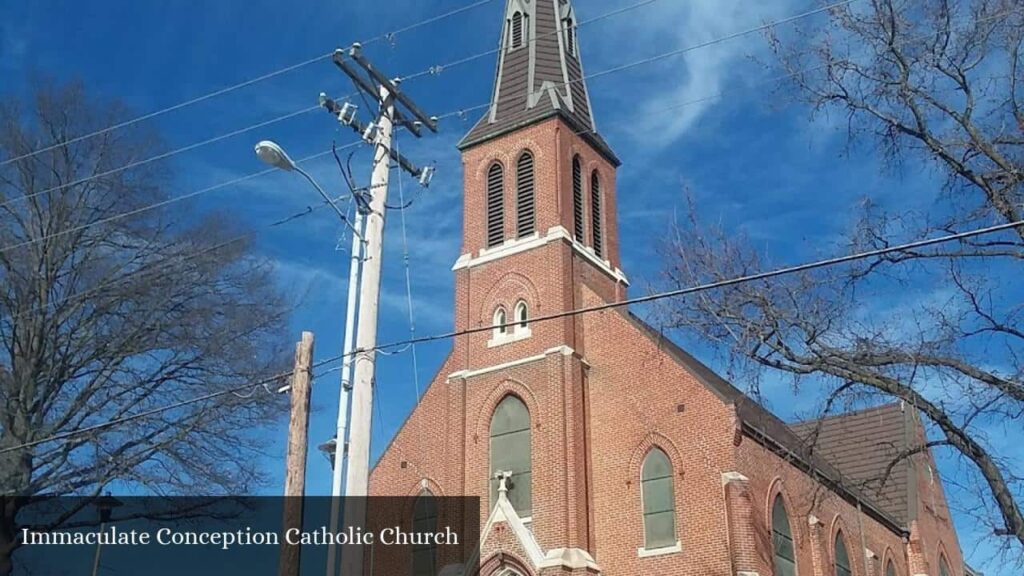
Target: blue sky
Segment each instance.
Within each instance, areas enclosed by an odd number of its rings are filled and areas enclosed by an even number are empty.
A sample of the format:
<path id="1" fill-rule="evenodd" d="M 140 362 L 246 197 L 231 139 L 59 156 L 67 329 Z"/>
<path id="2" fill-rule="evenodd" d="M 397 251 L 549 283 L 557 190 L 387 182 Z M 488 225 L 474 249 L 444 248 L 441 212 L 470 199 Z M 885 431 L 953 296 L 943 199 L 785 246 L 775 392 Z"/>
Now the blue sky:
<path id="1" fill-rule="evenodd" d="M 747 235 L 777 263 L 794 263 L 831 253 L 864 197 L 886 206 L 926 205 L 934 199 L 937 179 L 925 169 L 906 174 L 885 170 L 869 151 L 846 152 L 842 122 L 825 117 L 810 121 L 806 109 L 775 93 L 759 60 L 767 59 L 765 38 L 756 34 L 594 80 L 588 84 L 599 128 L 623 160 L 618 186 L 623 266 L 637 295 L 658 283 L 658 230 L 666 230 L 675 210 L 684 209 L 684 189 L 693 192 L 701 215 Z M 120 98 L 139 113 L 159 109 L 468 4 L 467 0 L 391 0 L 385 4 L 368 0 L 287 2 L 259 0 L 59 2 L 0 3 L 0 94 L 25 96 L 31 74 L 82 80 L 96 96 Z M 400 149 L 420 163 L 437 163 L 434 184 L 422 194 L 406 179 L 404 192 L 418 196 L 407 214 L 414 308 L 419 336 L 451 329 L 452 265 L 458 256 L 461 230 L 461 169 L 455 144 L 480 114 L 476 113 L 444 121 L 440 134 L 415 141 L 406 135 L 399 140 Z M 586 73 L 593 73 L 679 47 L 692 45 L 809 9 L 808 1 L 663 0 L 581 28 L 579 35 Z M 318 358 L 340 353 L 348 262 L 348 251 L 336 250 L 343 229 L 327 210 L 260 234 L 258 251 L 275 262 L 282 285 L 303 293 L 291 328 L 316 332 Z M 341 96 L 352 91 L 347 79 L 327 59 L 152 120 L 172 149 L 314 105 L 319 91 Z M 176 156 L 166 163 L 176 171 L 177 195 L 263 169 L 251 151 L 256 140 L 274 139 L 298 159 L 355 139 L 322 112 L 313 112 Z M 465 13 L 367 46 L 368 56 L 391 74 L 406 75 L 495 47 L 502 1 L 496 0 Z M 252 226 L 262 226 L 317 201 L 312 191 L 292 174 L 274 174 L 206 195 L 195 204 L 198 210 L 225 209 Z M 443 114 L 479 105 L 489 99 L 495 61 L 489 56 L 406 83 L 403 88 L 430 114 Z M 377 454 L 415 404 L 411 354 L 380 357 L 373 443 Z M 392 212 L 387 235 L 380 341 L 396 341 L 409 336 L 399 220 Z M 333 436 L 338 374 L 317 381 L 310 438 L 314 445 Z M 786 418 L 809 414 L 819 400 L 807 389 L 794 398 L 787 381 L 774 377 L 763 387 L 770 405 Z M 448 349 L 447 342 L 418 346 L 420 391 L 428 384 Z M 983 564 L 992 552 L 968 520 L 959 518 L 962 546 L 973 562 Z M 330 470 L 325 458 L 311 455 L 308 488 L 314 494 L 330 493 Z M 577 0 L 576 7 L 580 22 L 634 2 L 630 0 Z M 339 195 L 345 190 L 329 157 L 306 166 L 328 188 Z M 354 160 L 357 177 L 364 185 L 368 177 L 368 150 L 360 148 Z M 283 453 L 283 428 L 267 432 L 268 449 Z M 279 485 L 281 460 L 269 460 L 270 493 Z M 664 107 L 722 93 L 722 97 L 664 112 Z M 867 305 L 883 315 L 889 302 Z M 943 473 L 960 474 L 952 464 L 943 462 Z M 998 565 L 986 565 L 987 574 L 1000 574 Z M 821 24 L 820 15 L 802 25 Z"/>

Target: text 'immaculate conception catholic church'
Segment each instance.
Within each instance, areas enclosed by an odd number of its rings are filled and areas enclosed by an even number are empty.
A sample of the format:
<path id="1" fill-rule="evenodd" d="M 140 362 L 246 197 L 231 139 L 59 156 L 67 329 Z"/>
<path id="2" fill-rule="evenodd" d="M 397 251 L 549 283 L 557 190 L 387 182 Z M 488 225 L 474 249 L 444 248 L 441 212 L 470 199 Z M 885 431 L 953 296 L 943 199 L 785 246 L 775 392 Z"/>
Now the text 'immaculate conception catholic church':
<path id="1" fill-rule="evenodd" d="M 944 494 L 927 451 L 899 463 L 885 483 L 876 480 L 896 454 L 925 436 L 917 412 L 897 404 L 795 425 L 787 425 L 622 307 L 536 322 L 530 319 L 625 300 L 629 281 L 620 267 L 616 188 L 617 156 L 597 131 L 581 61 L 574 8 L 568 0 L 506 0 L 491 107 L 460 143 L 465 174 L 462 254 L 455 263 L 455 329 L 493 328 L 458 337 L 432 384 L 371 473 L 371 495 L 479 496 L 480 518 L 421 518 L 417 521 L 480 523 L 480 576 L 632 575 L 811 576 L 963 576 L 964 564 Z M 406 566 L 377 567 L 388 574 L 460 574 L 442 554 L 420 549 Z M 816 437 L 812 451 L 805 438 Z"/>

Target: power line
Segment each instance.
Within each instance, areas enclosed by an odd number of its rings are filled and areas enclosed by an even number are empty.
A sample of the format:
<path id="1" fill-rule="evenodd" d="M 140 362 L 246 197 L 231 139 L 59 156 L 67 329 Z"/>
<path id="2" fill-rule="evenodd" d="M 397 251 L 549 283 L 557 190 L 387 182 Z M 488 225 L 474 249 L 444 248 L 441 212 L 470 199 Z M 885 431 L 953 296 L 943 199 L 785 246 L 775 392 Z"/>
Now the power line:
<path id="1" fill-rule="evenodd" d="M 263 387 L 293 375 L 294 370 L 285 372 L 257 381 L 192 398 L 93 425 L 60 433 L 14 446 L 0 449 L 0 455 L 29 448 L 47 443 L 66 439 L 87 434 L 163 413 L 172 410 L 190 405 L 207 401 L 229 394 L 235 394 L 252 388 Z M 340 360 L 340 355 L 314 363 L 311 368 L 315 368 Z"/>
<path id="2" fill-rule="evenodd" d="M 403 259 L 410 332 L 410 338 L 416 338 L 416 327 L 412 292 L 411 269 L 406 226 L 406 210 L 408 206 L 405 200 L 403 184 L 403 171 L 399 169 L 398 180 L 398 186 L 400 202 L 400 211 L 401 231 L 403 250 Z M 415 344 L 410 344 L 414 383 L 417 402 L 420 395 L 418 358 Z M 398 139 L 396 134 L 395 141 L 395 149 L 398 150 Z"/>
<path id="3" fill-rule="evenodd" d="M 563 84 L 567 87 L 579 82 L 623 71 L 628 69 L 692 51 L 791 22 L 858 1 L 859 0 L 845 0 L 742 31 L 683 48 L 670 51 L 648 58 L 608 69 L 573 80 Z M 219 140 L 251 130 L 257 127 L 309 112 L 318 107 L 310 107 L 298 111 L 198 143 L 186 147 L 154 158 L 143 160 L 133 164 L 72 182 L 64 186 L 71 186 L 162 158 L 189 149 L 193 149 L 210 142 Z M 616 10 L 594 18 L 590 22 L 605 18 L 652 3 L 657 0 L 645 0 L 639 3 Z M 491 106 L 491 102 L 439 115 L 438 119 L 465 114 L 470 111 Z M 58 186 L 49 189 L 6 201 L 1 206 L 5 206 L 11 202 L 36 196 L 62 188 L 63 186 Z M 25 245 L 37 242 L 45 238 L 25 242 L 20 245 Z M 76 231 L 74 229 L 54 234 L 59 235 Z M 19 245 L 0 249 L 1 253 Z M 480 0 L 485 2 L 494 0 Z"/>
<path id="4" fill-rule="evenodd" d="M 627 70 L 711 46 L 759 32 L 765 31 L 781 25 L 786 24 L 851 4 L 861 0 L 843 0 L 754 27 L 739 31 L 696 44 L 681 48 L 672 50 L 626 64 L 616 66 L 569 81 L 558 83 L 561 87 L 568 88 L 578 83 Z M 441 119 L 456 116 L 462 116 L 469 112 L 479 109 L 488 108 L 499 103 L 495 101 L 461 109 L 437 116 Z"/>
<path id="5" fill-rule="evenodd" d="M 1006 223 L 888 247 L 777 269 L 660 293 L 536 317 L 528 320 L 532 323 L 559 319 L 589 313 L 603 311 L 636 304 L 641 304 L 739 284 L 802 272 L 888 254 L 916 249 L 930 246 L 994 233 L 1024 226 L 1024 219 L 1013 222 Z M 447 339 L 491 331 L 495 328 L 511 327 L 517 323 L 513 320 L 502 325 L 485 326 L 379 345 L 374 349 L 383 349 Z M 369 350 L 355 350 L 353 354 L 365 353 Z"/>
<path id="6" fill-rule="evenodd" d="M 1024 227 L 1024 220 L 1011 222 L 923 240 L 811 262 L 660 293 L 540 316 L 529 319 L 530 324 L 585 314 L 604 311 L 712 290 L 856 261 L 994 233 Z M 259 382 L 214 393 L 84 428 L 70 431 L 0 450 L 2 454 L 95 431 L 219 396 L 239 391 L 254 386 L 266 385 L 292 373 L 288 372 Z M 371 351 L 448 339 L 485 332 L 502 327 L 496 325 L 479 327 L 405 340 L 353 351 L 351 355 L 364 355 Z M 322 361 L 313 366 L 317 367 L 342 359 L 346 355 L 342 354 Z M 502 326 L 510 327 L 518 321 L 514 321 Z"/>
<path id="7" fill-rule="evenodd" d="M 0 208 L 15 202 L 23 201 L 69 187 L 74 186 L 162 160 L 246 133 L 256 129 L 309 113 L 321 107 L 317 105 L 304 108 L 203 140 L 96 174 L 36 192 L 3 201 Z M 443 65 L 435 66 L 405 77 L 406 82 L 424 75 L 436 74 L 445 69 L 466 63 L 497 52 L 501 49 L 493 49 Z M 614 10 L 576 24 L 576 28 L 602 20 L 654 3 L 659 0 L 644 0 L 635 4 Z M 476 4 L 460 9 L 454 12 L 464 11 L 494 0 L 482 0 Z M 557 33 L 557 31 L 548 33 L 538 38 L 531 38 L 528 43 L 536 42 L 540 39 Z M 32 155 L 31 154 L 0 162 L 0 166 Z M 63 144 L 54 144 L 50 149 L 59 147 Z M 450 13 L 437 18 L 450 16 Z M 363 92 L 356 91 L 361 97 Z M 351 94 L 344 98 L 350 98 Z"/>
<path id="8" fill-rule="evenodd" d="M 35 150 L 0 162 L 1 167 L 17 161 L 117 130 L 223 95 L 255 84 L 330 58 L 335 52 L 331 51 L 250 79 L 205 94 L 107 127 Z M 363 46 L 388 39 L 392 39 L 398 35 L 436 22 L 486 4 L 495 0 L 479 0 L 471 4 L 406 26 L 391 32 L 379 35 L 363 42 Z"/>
<path id="9" fill-rule="evenodd" d="M 427 75 L 437 75 L 451 68 L 468 63 L 499 52 L 502 48 L 498 47 L 443 64 L 432 66 L 424 70 L 402 77 L 403 81 L 409 81 Z M 581 21 L 575 24 L 577 28 L 607 19 L 653 3 L 659 0 L 643 0 L 634 4 L 619 8 L 589 19 Z M 556 30 L 536 37 L 532 37 L 527 40 L 526 45 L 532 44 L 543 38 L 556 35 L 560 32 Z"/>
<path id="10" fill-rule="evenodd" d="M 55 232 L 0 248 L 0 253 L 5 253 L 11 250 L 46 241 L 69 234 L 87 229 L 94 226 L 106 224 L 112 222 L 206 194 L 278 171 L 277 167 L 262 170 L 204 188 L 182 195 L 173 197 L 128 211 L 115 214 L 105 218 Z M 297 160 L 296 163 L 302 163 L 322 157 L 332 153 L 331 149 Z M 351 148 L 362 144 L 361 140 L 344 146 L 338 149 Z"/>
<path id="11" fill-rule="evenodd" d="M 46 305 L 36 306 L 5 318 L 13 322 L 22 317 L 53 308 L 84 298 L 94 293 L 99 292 L 123 282 L 158 266 L 164 266 L 171 260 L 177 258 L 184 262 L 225 248 L 229 246 L 255 237 L 259 230 L 253 230 L 214 245 L 196 251 L 170 255 L 144 264 L 138 268 L 112 280 L 98 284 L 88 289 L 81 291 L 58 300 L 49 301 Z M 329 205 L 325 200 L 320 205 L 308 207 L 304 210 L 285 217 L 264 226 L 264 229 L 271 229 L 286 224 L 310 214 Z"/>
<path id="12" fill-rule="evenodd" d="M 7 200 L 0 204 L 1 207 L 59 190 L 76 186 L 97 179 L 109 176 L 134 168 L 158 161 L 242 134 L 250 131 L 305 114 L 320 108 L 319 106 L 311 106 L 300 110 L 282 115 L 188 145 L 147 158 L 136 161 L 131 163 L 46 189 Z"/>

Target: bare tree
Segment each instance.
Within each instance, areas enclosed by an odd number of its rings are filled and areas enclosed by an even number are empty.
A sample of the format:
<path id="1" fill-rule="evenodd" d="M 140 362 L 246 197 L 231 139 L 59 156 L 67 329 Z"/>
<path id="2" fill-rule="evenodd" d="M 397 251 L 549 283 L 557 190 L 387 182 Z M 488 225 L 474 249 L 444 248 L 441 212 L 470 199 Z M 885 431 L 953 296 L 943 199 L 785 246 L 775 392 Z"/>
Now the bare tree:
<path id="1" fill-rule="evenodd" d="M 1024 483 L 1019 466 L 988 437 L 995 429 L 1024 438 L 1024 307 L 1021 303 L 1020 280 L 1024 275 L 1024 226 L 1008 233 L 970 240 L 928 251 L 904 251 L 848 268 L 823 270 L 785 279 L 739 285 L 668 304 L 664 310 L 666 324 L 710 339 L 735 360 L 759 373 L 773 369 L 793 376 L 796 387 L 812 382 L 826 386 L 829 407 L 853 397 L 880 396 L 904 400 L 924 413 L 937 439 L 910 450 L 951 449 L 971 463 L 982 487 L 992 527 L 1008 546 L 1024 544 L 1024 519 L 1020 504 Z M 1024 38 L 1024 9 L 1015 0 L 870 0 L 832 9 L 826 29 L 769 38 L 775 55 L 802 98 L 817 112 L 844 116 L 851 145 L 873 145 L 897 172 L 906 166 L 938 172 L 944 184 L 931 210 L 885 212 L 866 199 L 841 251 L 860 251 L 997 222 L 1018 222 L 1024 215 L 1024 68 L 1020 53 Z M 767 257 L 742 238 L 692 218 L 680 225 L 666 248 L 665 278 L 681 287 L 767 269 Z M 886 318 L 871 315 L 866 302 L 891 305 Z"/>
<path id="2" fill-rule="evenodd" d="M 262 448 L 257 428 L 272 416 L 266 395 L 244 398 L 230 395 L 50 443 L 41 440 L 265 377 L 282 366 L 281 328 L 289 310 L 274 286 L 270 268 L 239 237 L 239 230 L 216 216 L 199 219 L 177 203 L 149 211 L 142 208 L 167 198 L 168 175 L 154 163 L 116 170 L 162 151 L 154 135 L 133 127 L 108 132 L 31 156 L 26 154 L 124 120 L 124 111 L 114 103 L 91 101 L 80 86 L 42 86 L 29 104 L 7 103 L 0 108 L 0 161 L 12 159 L 0 167 L 0 458 L 0 484 L 4 496 L 75 495 L 83 503 L 107 490 L 138 490 L 161 495 L 239 494 L 263 481 L 257 463 Z M 9 573 L 11 552 L 18 546 L 16 522 L 20 498 L 4 498 L 0 518 L 0 574 Z"/>

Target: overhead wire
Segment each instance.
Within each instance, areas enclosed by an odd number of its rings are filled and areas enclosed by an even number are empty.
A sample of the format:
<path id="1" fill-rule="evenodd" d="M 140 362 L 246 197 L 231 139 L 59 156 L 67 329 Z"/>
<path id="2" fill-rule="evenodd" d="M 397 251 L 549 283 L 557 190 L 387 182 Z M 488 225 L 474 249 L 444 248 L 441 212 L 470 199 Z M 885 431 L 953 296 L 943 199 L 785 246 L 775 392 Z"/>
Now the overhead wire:
<path id="1" fill-rule="evenodd" d="M 898 252 L 911 250 L 1008 230 L 1024 226 L 1023 220 L 888 247 L 879 249 L 782 268 L 650 295 L 532 318 L 529 322 L 540 322 L 650 302 L 743 283 L 771 278 Z M 664 53 L 583 77 L 567 84 L 610 74 L 760 31 L 852 3 L 857 0 L 845 0 L 783 19 L 688 47 Z M 422 337 L 412 337 L 406 340 L 353 351 L 353 355 L 365 354 L 372 350 L 385 350 L 402 346 L 453 338 L 493 330 L 495 326 L 486 326 Z M 95 426 L 0 450 L 0 454 L 64 438 L 71 434 L 77 434 L 96 429 Z M 144 417 L 154 411 L 149 411 L 96 426 L 113 426 L 126 420 Z M 184 404 L 179 403 L 156 410 L 163 411 L 169 410 Z M 185 402 L 203 402 L 205 396 Z M 470 109 L 464 109 L 447 115 L 462 114 Z M 471 109 L 491 106 L 490 102 Z M 514 320 L 505 326 L 515 324 Z M 340 356 L 328 361 L 338 360 Z"/>
<path id="2" fill-rule="evenodd" d="M 17 202 L 27 200 L 50 193 L 116 174 L 161 160 L 239 135 L 317 110 L 320 106 L 311 106 L 263 121 L 191 144 L 121 166 L 107 170 L 39 191 L 8 199 L 0 203 L 0 208 Z"/>
<path id="3" fill-rule="evenodd" d="M 304 210 L 292 214 L 265 225 L 259 229 L 253 230 L 196 251 L 172 254 L 143 264 L 137 268 L 121 276 L 60 299 L 48 301 L 45 306 L 36 306 L 32 308 L 0 319 L 13 321 L 28 315 L 45 311 L 83 298 L 129 280 L 159 266 L 165 266 L 173 260 L 188 261 L 201 256 L 218 251 L 232 245 L 253 238 L 262 231 L 281 226 L 308 215 L 329 205 L 328 201 L 322 201 L 319 205 L 309 206 Z"/>
<path id="4" fill-rule="evenodd" d="M 619 65 L 594 73 L 583 75 L 579 78 L 557 83 L 561 87 L 570 88 L 575 84 L 642 66 L 742 37 L 761 32 L 819 14 L 857 2 L 862 0 L 843 0 L 780 19 L 718 37 L 702 42 L 684 47 L 671 50 L 625 64 Z M 457 116 L 464 116 L 469 112 L 494 106 L 500 101 L 500 94 L 498 100 L 456 110 L 437 116 L 438 120 Z"/>
<path id="5" fill-rule="evenodd" d="M 270 72 L 199 96 L 101 129 L 60 142 L 52 144 L 18 156 L 0 161 L 1 167 L 48 151 L 63 147 L 114 131 L 182 109 L 273 78 L 329 58 L 333 55 L 334 50 Z M 495 0 L 479 0 L 473 3 L 411 24 L 393 31 L 385 33 L 361 42 L 364 46 L 388 39 L 392 39 L 396 36 L 459 14 L 494 1 Z"/>
<path id="6" fill-rule="evenodd" d="M 432 66 L 426 69 L 403 76 L 400 78 L 405 82 L 429 75 L 438 75 L 447 70 L 500 52 L 501 48 L 497 47 L 449 62 Z M 629 12 L 660 0 L 643 0 L 633 4 L 615 9 L 597 16 L 577 22 L 574 26 L 578 28 Z M 553 31 L 534 37 L 528 38 L 524 45 L 530 45 L 541 39 L 557 35 L 559 31 Z"/>
<path id="7" fill-rule="evenodd" d="M 578 315 L 589 314 L 698 293 L 852 262 L 895 253 L 908 251 L 1024 227 L 1024 220 L 1011 222 L 871 250 L 730 278 L 624 300 L 543 315 L 529 319 L 529 323 L 539 323 Z M 7 453 L 103 429 L 193 403 L 201 402 L 222 395 L 275 381 L 293 372 L 288 372 L 278 376 L 159 408 L 79 429 L 68 431 L 21 444 L 0 449 L 0 454 Z M 374 351 L 421 343 L 450 339 L 490 331 L 501 326 L 482 326 L 373 346 L 369 348 L 353 350 L 350 355 L 364 355 Z M 344 358 L 341 354 L 314 364 L 314 368 Z M 514 320 L 504 326 L 511 326 L 518 321 Z"/>
<path id="8" fill-rule="evenodd" d="M 261 128 L 303 115 L 319 109 L 320 105 L 314 105 L 259 122 L 162 153 L 60 185 L 0 202 L 1 207 L 81 184 L 169 158 Z M 615 10 L 577 24 L 577 27 L 611 17 L 659 0 L 644 0 L 636 4 Z M 498 50 L 491 50 L 442 66 L 448 68 L 497 52 Z M 477 3 L 438 17 L 438 19 L 450 16 L 494 0 L 482 0 Z M 425 75 L 437 72 L 438 67 L 432 67 L 404 78 L 407 81 Z M 37 153 L 86 139 L 88 135 L 62 143 L 55 144 L 48 148 L 40 149 Z M 371 109 L 364 96 L 359 89 L 341 99 L 348 99 L 355 95 L 362 97 L 364 105 Z M 35 154 L 28 154 L 0 162 L 1 166 L 29 157 Z M 98 135 L 105 132 L 100 131 L 92 135 Z M 120 127 L 130 125 L 124 122 Z M 537 41 L 531 38 L 530 42 Z"/>
<path id="9" fill-rule="evenodd" d="M 0 247 L 0 254 L 19 248 L 46 241 L 93 227 L 113 222 L 183 201 L 198 197 L 279 171 L 279 168 L 268 168 L 181 195 L 172 197 L 127 211 L 118 213 L 98 220 L 53 232 L 17 243 Z M 330 149 L 296 160 L 295 164 L 300 164 L 326 156 L 332 153 Z M 340 149 L 352 148 L 363 144 L 361 140 L 341 147 Z"/>
<path id="10" fill-rule="evenodd" d="M 290 370 L 253 382 L 213 392 L 129 415 L 88 426 L 67 431 L 6 448 L 0 449 L 0 455 L 29 448 L 48 443 L 96 432 L 130 422 L 164 413 L 172 410 L 207 401 L 223 396 L 240 393 L 251 388 L 262 387 L 277 382 L 294 374 L 294 370 Z M 342 358 L 338 355 L 315 363 L 310 366 L 310 370 L 335 362 Z"/>
<path id="11" fill-rule="evenodd" d="M 563 83 L 566 87 L 587 80 L 619 72 L 639 66 L 655 62 L 668 57 L 679 55 L 729 40 L 737 38 L 814 15 L 842 6 L 850 4 L 860 0 L 844 0 L 778 20 L 686 47 L 669 51 L 627 64 L 617 66 Z M 472 110 L 490 107 L 494 104 L 489 102 L 481 105 L 461 109 L 437 116 L 441 119 L 457 115 L 463 115 Z M 44 240 L 44 238 L 27 241 L 20 245 L 26 245 Z M 77 231 L 73 229 L 69 231 L 54 233 L 58 235 Z M 0 248 L 0 253 L 12 248 L 12 247 Z M 41 193 L 35 193 L 29 196 L 37 195 Z M 272 169 L 263 172 L 269 173 Z"/>
<path id="12" fill-rule="evenodd" d="M 400 211 L 401 233 L 403 252 L 402 256 L 404 269 L 406 294 L 409 322 L 410 339 L 414 339 L 416 335 L 416 327 L 412 289 L 410 257 L 407 235 L 406 218 L 406 204 L 403 185 L 403 170 L 399 169 L 398 174 L 398 186 L 401 206 Z M 411 344 L 411 357 L 416 397 L 417 401 L 421 398 L 417 352 L 415 344 Z M 394 139 L 395 151 L 399 151 L 397 133 Z"/>

